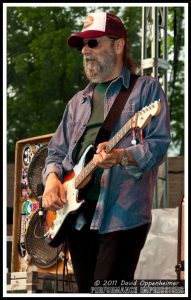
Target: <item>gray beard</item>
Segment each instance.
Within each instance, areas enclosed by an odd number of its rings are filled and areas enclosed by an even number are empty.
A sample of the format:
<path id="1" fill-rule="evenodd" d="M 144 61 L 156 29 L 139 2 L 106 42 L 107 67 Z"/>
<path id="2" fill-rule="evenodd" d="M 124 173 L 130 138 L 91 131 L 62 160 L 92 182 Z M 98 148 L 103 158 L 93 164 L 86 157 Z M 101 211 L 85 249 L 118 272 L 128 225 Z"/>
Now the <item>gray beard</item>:
<path id="1" fill-rule="evenodd" d="M 106 52 L 102 55 L 92 56 L 94 55 L 84 55 L 83 64 L 84 62 L 84 70 L 86 75 L 90 82 L 95 83 L 99 83 L 104 82 L 106 78 L 110 76 L 114 69 L 116 64 L 116 57 L 114 51 L 110 52 Z"/>

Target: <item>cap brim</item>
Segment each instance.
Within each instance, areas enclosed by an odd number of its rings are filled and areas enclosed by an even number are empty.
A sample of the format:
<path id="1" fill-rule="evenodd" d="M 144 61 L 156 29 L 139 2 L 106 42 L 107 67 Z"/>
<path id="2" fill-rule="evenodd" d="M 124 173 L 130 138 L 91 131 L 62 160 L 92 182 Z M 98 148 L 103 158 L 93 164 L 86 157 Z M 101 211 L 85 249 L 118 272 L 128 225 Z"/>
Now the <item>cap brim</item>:
<path id="1" fill-rule="evenodd" d="M 84 38 L 96 38 L 106 35 L 106 33 L 102 31 L 88 30 L 87 31 L 81 32 L 80 33 L 71 35 L 68 39 L 68 41 L 67 41 L 69 46 L 72 47 L 77 48 L 81 45 L 83 37 Z"/>

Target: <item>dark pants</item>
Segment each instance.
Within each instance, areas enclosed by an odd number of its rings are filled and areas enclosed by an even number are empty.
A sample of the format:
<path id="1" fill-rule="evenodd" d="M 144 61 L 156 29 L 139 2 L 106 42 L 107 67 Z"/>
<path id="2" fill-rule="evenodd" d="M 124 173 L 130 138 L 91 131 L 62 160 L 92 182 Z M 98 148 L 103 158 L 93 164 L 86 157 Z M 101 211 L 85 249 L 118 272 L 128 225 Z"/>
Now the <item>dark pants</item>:
<path id="1" fill-rule="evenodd" d="M 145 243 L 150 224 L 147 224 L 133 229 L 120 231 L 104 234 L 100 234 L 96 231 L 90 230 L 85 226 L 81 231 L 71 228 L 68 239 L 68 243 L 76 279 L 80 293 L 88 293 L 90 292 L 95 280 L 121 280 L 130 281 L 134 280 L 134 275 L 140 254 L 141 250 Z"/>

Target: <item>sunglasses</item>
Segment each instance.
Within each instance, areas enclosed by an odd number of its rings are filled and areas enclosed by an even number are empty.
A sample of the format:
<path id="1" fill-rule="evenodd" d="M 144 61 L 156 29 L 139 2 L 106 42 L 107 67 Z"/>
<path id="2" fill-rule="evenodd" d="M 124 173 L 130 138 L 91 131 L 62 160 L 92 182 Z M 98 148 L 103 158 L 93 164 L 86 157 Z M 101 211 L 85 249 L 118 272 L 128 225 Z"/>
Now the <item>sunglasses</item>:
<path id="1" fill-rule="evenodd" d="M 120 38 L 117 37 L 108 37 L 108 39 L 100 40 L 95 39 L 91 39 L 86 42 L 82 42 L 82 44 L 78 46 L 77 50 L 78 49 L 79 51 L 83 51 L 82 50 L 85 45 L 88 45 L 89 48 L 96 48 L 101 42 L 111 40 L 116 40 Z"/>

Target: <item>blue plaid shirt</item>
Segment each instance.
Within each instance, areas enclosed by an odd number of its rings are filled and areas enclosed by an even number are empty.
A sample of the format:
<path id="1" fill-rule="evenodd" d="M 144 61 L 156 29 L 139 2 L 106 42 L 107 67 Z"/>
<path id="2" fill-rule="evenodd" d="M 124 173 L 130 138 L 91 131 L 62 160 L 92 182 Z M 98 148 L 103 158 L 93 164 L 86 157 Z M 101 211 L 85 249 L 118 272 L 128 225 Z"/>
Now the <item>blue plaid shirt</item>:
<path id="1" fill-rule="evenodd" d="M 136 166 L 122 166 L 118 164 L 109 169 L 104 169 L 101 179 L 101 186 L 100 193 L 95 211 L 90 228 L 97 230 L 101 233 L 104 233 L 133 228 L 147 223 L 151 223 L 151 213 L 154 189 L 159 165 L 166 159 L 167 150 L 170 143 L 170 128 L 168 104 L 160 84 L 155 78 L 140 75 L 130 96 L 112 133 L 112 136 L 138 111 L 152 103 L 160 98 L 161 108 L 159 115 L 153 117 L 143 130 L 144 142 L 132 146 L 132 134 L 128 135 L 116 148 L 129 148 L 138 165 Z M 74 166 L 72 155 L 74 149 L 83 134 L 91 114 L 91 104 L 93 92 L 95 84 L 90 83 L 84 90 L 78 92 L 68 103 L 60 124 L 49 143 L 48 148 L 48 154 L 43 172 L 43 183 L 50 172 L 56 172 L 62 182 L 65 173 L 72 170 Z M 104 117 L 106 117 L 123 84 L 128 89 L 130 76 L 129 70 L 125 67 L 122 70 L 121 75 L 111 82 L 106 91 L 106 95 L 104 101 Z M 83 215 L 79 214 L 75 226 L 77 229 L 81 229 L 85 222 Z"/>

